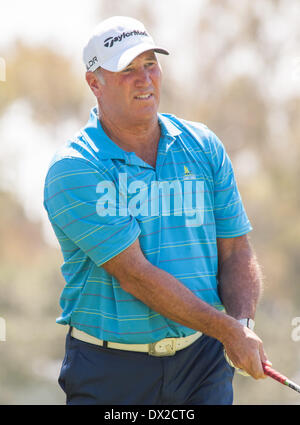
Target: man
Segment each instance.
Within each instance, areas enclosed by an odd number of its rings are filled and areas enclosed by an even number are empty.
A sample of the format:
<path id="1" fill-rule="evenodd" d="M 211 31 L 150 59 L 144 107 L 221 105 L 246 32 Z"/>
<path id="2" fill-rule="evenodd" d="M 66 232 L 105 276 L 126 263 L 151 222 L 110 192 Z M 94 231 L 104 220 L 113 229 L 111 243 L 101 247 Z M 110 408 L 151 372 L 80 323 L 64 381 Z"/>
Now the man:
<path id="1" fill-rule="evenodd" d="M 84 50 L 87 83 L 97 99 L 97 107 L 92 109 L 89 122 L 56 155 L 51 164 L 46 179 L 44 204 L 64 255 L 62 270 L 66 283 L 60 299 L 62 314 L 56 322 L 69 326 L 66 345 L 66 354 L 58 381 L 66 393 L 68 404 L 231 404 L 233 369 L 228 362 L 256 379 L 264 378 L 262 362 L 267 360 L 261 341 L 253 330 L 255 312 L 262 286 L 259 267 L 246 235 L 251 229 L 238 191 L 230 161 L 220 140 L 204 125 L 179 119 L 171 115 L 158 113 L 162 72 L 155 53 L 168 54 L 166 50 L 157 46 L 139 21 L 125 17 L 113 17 L 104 21 L 96 28 Z"/>

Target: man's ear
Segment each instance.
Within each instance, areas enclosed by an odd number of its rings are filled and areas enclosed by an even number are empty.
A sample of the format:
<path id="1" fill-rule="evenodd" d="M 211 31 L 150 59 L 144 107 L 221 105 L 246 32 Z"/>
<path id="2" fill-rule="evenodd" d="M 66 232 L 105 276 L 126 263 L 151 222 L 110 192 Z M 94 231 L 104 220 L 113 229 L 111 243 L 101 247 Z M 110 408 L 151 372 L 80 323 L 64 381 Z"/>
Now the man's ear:
<path id="1" fill-rule="evenodd" d="M 90 71 L 89 71 L 87 72 L 86 73 L 86 80 L 89 86 L 96 98 L 100 97 L 100 96 L 102 92 L 102 84 L 94 73 Z"/>

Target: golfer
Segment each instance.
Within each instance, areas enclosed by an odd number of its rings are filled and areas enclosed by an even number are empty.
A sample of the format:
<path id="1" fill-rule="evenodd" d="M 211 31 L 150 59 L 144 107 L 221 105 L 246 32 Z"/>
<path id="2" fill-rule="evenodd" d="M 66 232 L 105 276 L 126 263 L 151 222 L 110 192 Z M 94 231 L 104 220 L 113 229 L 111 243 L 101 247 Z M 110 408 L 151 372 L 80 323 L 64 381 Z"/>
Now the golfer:
<path id="1" fill-rule="evenodd" d="M 87 83 L 95 96 L 97 103 L 90 113 L 89 121 L 57 152 L 50 165 L 45 182 L 44 204 L 63 253 L 62 273 L 66 282 L 60 298 L 61 315 L 56 322 L 67 326 L 66 351 L 59 378 L 59 384 L 65 392 L 67 404 L 172 405 L 233 404 L 232 380 L 235 368 L 257 379 L 265 377 L 261 363 L 267 359 L 261 340 L 253 331 L 255 312 L 262 288 L 260 269 L 247 236 L 251 229 L 236 183 L 231 163 L 223 145 L 214 133 L 203 124 L 184 120 L 170 114 L 158 113 L 162 80 L 162 70 L 157 56 L 169 52 L 156 44 L 142 23 L 132 18 L 116 16 L 101 22 L 96 28 L 83 51 Z"/>

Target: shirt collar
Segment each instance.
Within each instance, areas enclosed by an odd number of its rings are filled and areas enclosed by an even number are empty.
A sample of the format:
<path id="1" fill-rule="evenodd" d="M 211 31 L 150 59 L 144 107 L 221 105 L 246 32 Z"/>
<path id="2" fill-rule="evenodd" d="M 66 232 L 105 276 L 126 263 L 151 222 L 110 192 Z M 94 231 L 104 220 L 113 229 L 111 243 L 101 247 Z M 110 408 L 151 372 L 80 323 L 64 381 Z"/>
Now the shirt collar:
<path id="1" fill-rule="evenodd" d="M 81 128 L 81 133 L 83 136 L 91 146 L 98 156 L 104 159 L 121 159 L 126 160 L 126 152 L 122 149 L 107 136 L 103 129 L 97 114 L 97 106 L 91 109 L 89 120 L 86 126 L 82 130 Z"/>
<path id="2" fill-rule="evenodd" d="M 162 138 L 166 137 L 173 140 L 180 134 L 181 134 L 181 130 L 173 124 L 173 123 L 170 119 L 166 114 L 158 114 L 158 118 L 161 129 Z"/>
<path id="3" fill-rule="evenodd" d="M 81 129 L 81 134 L 88 142 L 98 156 L 104 159 L 122 159 L 126 162 L 131 162 L 132 160 L 133 152 L 126 152 L 110 139 L 104 131 L 99 119 L 98 120 L 97 106 L 93 107 L 91 110 L 89 120 L 86 126 Z M 177 135 L 181 134 L 181 130 L 175 126 L 172 122 L 166 115 L 158 114 L 158 119 L 161 129 L 161 139 L 163 150 L 168 150 L 175 140 Z M 131 156 L 131 161 L 129 159 Z"/>

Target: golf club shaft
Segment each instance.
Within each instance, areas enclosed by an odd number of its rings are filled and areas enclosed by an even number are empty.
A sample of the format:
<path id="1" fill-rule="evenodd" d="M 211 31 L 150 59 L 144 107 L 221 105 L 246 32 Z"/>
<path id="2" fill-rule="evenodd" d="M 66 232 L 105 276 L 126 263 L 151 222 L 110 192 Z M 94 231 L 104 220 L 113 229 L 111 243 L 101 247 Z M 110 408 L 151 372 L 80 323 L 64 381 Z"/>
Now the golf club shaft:
<path id="1" fill-rule="evenodd" d="M 283 384 L 300 393 L 300 386 L 296 384 L 283 375 L 278 372 L 265 363 L 262 363 L 264 372 L 267 375 L 271 377 L 275 380 Z"/>

